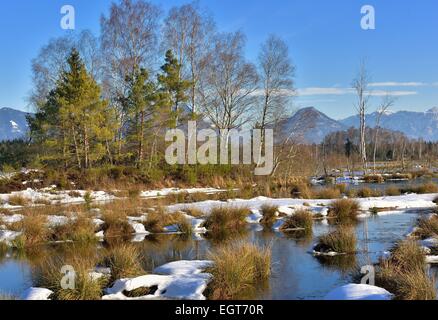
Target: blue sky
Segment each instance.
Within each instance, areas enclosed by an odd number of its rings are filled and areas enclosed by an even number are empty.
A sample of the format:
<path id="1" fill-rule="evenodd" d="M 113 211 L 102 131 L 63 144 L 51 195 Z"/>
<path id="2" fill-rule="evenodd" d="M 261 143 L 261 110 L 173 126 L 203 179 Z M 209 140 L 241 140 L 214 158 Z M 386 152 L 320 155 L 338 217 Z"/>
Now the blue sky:
<path id="1" fill-rule="evenodd" d="M 200 0 L 201 5 L 213 15 L 220 31 L 242 30 L 247 36 L 247 58 L 255 61 L 260 44 L 271 33 L 277 34 L 289 44 L 291 56 L 297 68 L 296 77 L 296 86 L 300 95 L 295 102 L 296 107 L 314 106 L 331 116 L 338 119 L 355 113 L 354 104 L 355 98 L 349 87 L 362 59 L 366 59 L 373 83 L 370 111 L 374 111 L 383 93 L 389 91 L 398 98 L 393 110 L 405 110 L 424 111 L 438 105 L 438 1 L 434 0 L 347 0 Z M 0 5 L 0 107 L 6 106 L 28 111 L 26 98 L 31 88 L 31 59 L 37 55 L 39 50 L 51 38 L 63 35 L 66 31 L 60 28 L 60 8 L 67 3 L 76 8 L 76 32 L 88 28 L 98 35 L 100 14 L 108 12 L 111 0 L 1 0 Z M 361 16 L 360 10 L 363 5 L 374 5 L 376 17 L 376 30 L 362 30 L 360 26 Z M 150 0 L 166 10 L 174 5 L 188 2 L 177 0 Z"/>

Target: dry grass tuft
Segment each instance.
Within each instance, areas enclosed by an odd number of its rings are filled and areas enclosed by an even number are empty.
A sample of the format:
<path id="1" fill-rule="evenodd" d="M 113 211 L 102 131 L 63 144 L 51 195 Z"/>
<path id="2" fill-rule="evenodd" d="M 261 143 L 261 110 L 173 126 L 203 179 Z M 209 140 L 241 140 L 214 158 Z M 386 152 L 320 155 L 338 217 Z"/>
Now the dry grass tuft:
<path id="1" fill-rule="evenodd" d="M 348 253 L 352 253 L 356 252 L 356 245 L 357 241 L 354 229 L 351 227 L 341 226 L 334 231 L 328 234 L 319 237 L 318 243 L 314 249 L 315 251 L 320 252 L 325 252 Z"/>
<path id="2" fill-rule="evenodd" d="M 435 283 L 429 277 L 426 272 L 425 256 L 422 250 L 415 241 L 407 240 L 399 243 L 394 247 L 390 258 L 381 260 L 379 264 L 379 269 L 376 275 L 376 285 L 383 287 L 395 295 L 395 298 L 399 300 L 432 300 L 436 299 Z"/>
<path id="3" fill-rule="evenodd" d="M 141 255 L 137 247 L 131 244 L 124 244 L 112 247 L 108 249 L 105 255 L 105 263 L 107 267 L 111 268 L 111 280 L 115 281 L 119 279 L 134 277 L 140 276 L 146 274 L 141 264 Z"/>
<path id="4" fill-rule="evenodd" d="M 267 205 L 263 205 L 261 208 L 261 210 L 263 217 L 261 221 L 262 224 L 268 225 L 272 225 L 275 221 L 277 217 L 278 210 L 278 206 Z"/>
<path id="5" fill-rule="evenodd" d="M 292 216 L 285 218 L 285 222 L 280 230 L 284 231 L 298 229 L 303 229 L 307 232 L 311 232 L 313 227 L 313 216 L 311 212 L 307 210 L 299 210 L 292 215 Z"/>
<path id="6" fill-rule="evenodd" d="M 329 213 L 328 216 L 331 217 L 338 219 L 340 221 L 354 219 L 356 218 L 358 213 L 360 209 L 360 205 L 357 201 L 350 199 L 341 199 L 339 200 L 333 201 L 330 205 Z"/>
<path id="7" fill-rule="evenodd" d="M 244 243 L 236 243 L 219 248 L 214 253 L 210 253 L 209 258 L 214 262 L 213 266 L 206 271 L 213 275 L 213 279 L 209 286 L 209 298 L 217 300 L 227 299 L 232 300 L 244 297 L 246 292 L 253 290 L 258 283 L 265 281 L 271 276 L 271 251 L 269 247 L 260 248 L 252 244 Z"/>

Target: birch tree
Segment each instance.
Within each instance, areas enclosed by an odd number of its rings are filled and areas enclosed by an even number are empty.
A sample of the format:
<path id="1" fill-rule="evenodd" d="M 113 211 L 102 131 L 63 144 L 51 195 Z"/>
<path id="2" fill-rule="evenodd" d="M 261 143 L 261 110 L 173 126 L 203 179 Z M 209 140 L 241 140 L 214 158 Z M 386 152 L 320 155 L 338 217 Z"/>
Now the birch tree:
<path id="1" fill-rule="evenodd" d="M 250 120 L 249 112 L 251 107 L 255 107 L 256 99 L 255 92 L 257 88 L 258 78 L 256 67 L 251 63 L 247 62 L 244 56 L 245 37 L 239 32 L 233 33 L 224 33 L 216 36 L 213 48 L 211 53 L 212 57 L 209 67 L 205 71 L 205 81 L 202 93 L 202 107 L 206 115 L 218 129 L 229 129 L 239 128 Z"/>
<path id="2" fill-rule="evenodd" d="M 162 46 L 164 50 L 172 50 L 182 68 L 178 76 L 182 80 L 186 80 L 190 82 L 190 88 L 188 105 L 193 117 L 200 110 L 197 106 L 199 99 L 199 86 L 200 78 L 208 64 L 210 60 L 209 50 L 211 39 L 214 33 L 215 25 L 211 17 L 200 9 L 196 1 L 189 4 L 185 4 L 181 6 L 172 8 L 164 22 L 163 35 L 163 42 Z"/>
<path id="3" fill-rule="evenodd" d="M 367 171 L 367 162 L 366 139 L 366 115 L 369 99 L 368 85 L 370 80 L 369 75 L 366 68 L 365 63 L 362 63 L 359 71 L 356 77 L 353 81 L 352 86 L 356 92 L 357 96 L 357 103 L 356 107 L 358 112 L 360 124 L 359 127 L 360 132 L 359 151 L 362 164 L 364 170 Z"/>

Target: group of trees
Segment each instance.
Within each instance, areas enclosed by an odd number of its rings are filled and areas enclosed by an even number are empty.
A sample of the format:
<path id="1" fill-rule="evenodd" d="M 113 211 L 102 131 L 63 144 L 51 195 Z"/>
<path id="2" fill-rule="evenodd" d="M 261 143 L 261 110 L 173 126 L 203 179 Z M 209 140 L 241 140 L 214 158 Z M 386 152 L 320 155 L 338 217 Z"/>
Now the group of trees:
<path id="1" fill-rule="evenodd" d="M 409 139 L 404 133 L 388 130 L 377 126 L 373 128 L 367 127 L 365 131 L 365 152 L 368 154 L 373 154 L 376 161 L 399 161 L 402 169 L 408 170 L 408 164 L 411 160 L 432 165 L 432 161 L 438 156 L 438 143 L 434 142 L 427 142 L 421 139 Z M 341 163 L 349 163 L 351 167 L 362 165 L 362 157 L 360 156 L 361 136 L 361 129 L 351 128 L 345 131 L 334 132 L 326 136 L 324 140 L 319 147 L 323 159 L 327 160 L 328 158 L 336 159 Z"/>
<path id="2" fill-rule="evenodd" d="M 144 0 L 122 0 L 111 5 L 109 16 L 101 16 L 101 34 L 98 39 L 88 31 L 51 40 L 33 61 L 33 75 L 34 87 L 30 100 L 36 111 L 35 116 L 29 118 L 32 143 L 41 146 L 39 153 L 40 159 L 52 165 L 68 168 L 86 169 L 105 163 L 113 165 L 133 165 L 146 170 L 163 163 L 164 130 L 181 126 L 189 119 L 207 121 L 219 129 L 262 128 L 273 127 L 291 112 L 291 99 L 294 94 L 294 68 L 285 42 L 272 34 L 262 45 L 257 63 L 250 62 L 245 56 L 245 36 L 240 32 L 219 33 L 211 16 L 202 11 L 196 2 L 172 8 L 164 18 L 160 8 Z"/>

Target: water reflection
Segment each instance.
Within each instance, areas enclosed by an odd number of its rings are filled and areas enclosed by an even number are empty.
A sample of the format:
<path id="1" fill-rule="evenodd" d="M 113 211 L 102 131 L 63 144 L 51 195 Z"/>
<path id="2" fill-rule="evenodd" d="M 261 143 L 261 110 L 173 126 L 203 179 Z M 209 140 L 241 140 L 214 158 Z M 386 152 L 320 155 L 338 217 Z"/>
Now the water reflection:
<path id="1" fill-rule="evenodd" d="M 256 291 L 244 294 L 247 299 L 321 299 L 331 290 L 336 287 L 351 282 L 351 273 L 359 266 L 377 261 L 384 251 L 388 250 L 396 241 L 403 239 L 417 218 L 417 213 L 403 213 L 368 218 L 367 223 L 361 218 L 355 225 L 358 243 L 358 253 L 354 255 L 348 255 L 333 257 L 316 257 L 309 253 L 318 237 L 333 230 L 336 226 L 324 221 L 315 221 L 312 234 L 304 234 L 299 232 L 287 233 L 274 232 L 266 228 L 262 228 L 258 225 L 251 225 L 237 233 L 223 234 L 218 237 L 193 235 L 189 237 L 178 235 L 155 235 L 147 236 L 143 242 L 134 244 L 140 249 L 143 259 L 142 264 L 147 272 L 152 272 L 156 267 L 168 262 L 184 259 L 204 259 L 208 256 L 208 252 L 229 241 L 236 241 L 247 240 L 262 246 L 270 246 L 272 251 L 272 265 L 273 273 L 268 283 L 259 285 Z M 71 254 L 85 258 L 99 255 L 108 244 L 100 244 L 89 247 L 72 247 L 71 243 L 42 247 L 25 252 L 12 251 L 0 254 L 0 292 L 19 294 L 25 289 L 32 285 L 31 273 L 32 269 L 47 258 L 56 254 L 66 258 Z"/>

